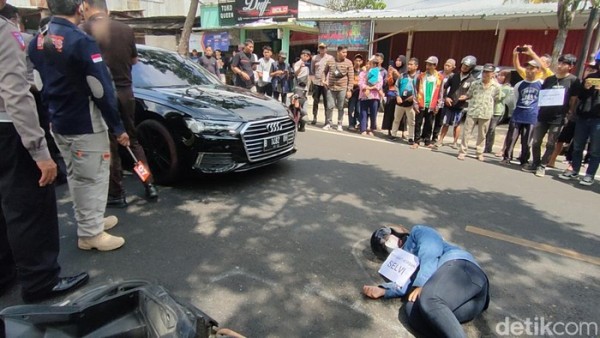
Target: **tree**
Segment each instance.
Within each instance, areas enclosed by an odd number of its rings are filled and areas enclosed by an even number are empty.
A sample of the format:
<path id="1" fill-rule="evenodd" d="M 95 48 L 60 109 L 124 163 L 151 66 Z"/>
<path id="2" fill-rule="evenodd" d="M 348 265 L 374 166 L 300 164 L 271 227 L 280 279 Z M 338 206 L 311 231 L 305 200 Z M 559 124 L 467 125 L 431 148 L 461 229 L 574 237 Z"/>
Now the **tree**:
<path id="1" fill-rule="evenodd" d="M 567 37 L 569 29 L 575 17 L 577 11 L 579 7 L 583 0 L 560 0 L 556 3 L 558 8 L 557 10 L 558 32 L 553 45 L 552 56 L 552 66 L 554 67 L 557 63 L 558 58 L 562 53 Z"/>
<path id="2" fill-rule="evenodd" d="M 179 44 L 178 49 L 178 53 L 183 56 L 187 57 L 189 54 L 189 42 L 192 30 L 193 25 L 195 21 L 198 8 L 199 4 L 199 0 L 191 0 L 190 6 L 184 25 L 181 38 Z"/>
<path id="3" fill-rule="evenodd" d="M 365 9 L 385 9 L 387 4 L 382 0 L 327 0 L 326 4 L 325 6 L 333 10 L 343 12 L 352 10 Z"/>
<path id="4" fill-rule="evenodd" d="M 600 0 L 521 0 L 520 2 L 533 3 L 537 4 L 542 3 L 548 3 L 557 2 L 557 15 L 558 31 L 553 45 L 552 56 L 552 68 L 556 65 L 558 58 L 562 53 L 567 38 L 568 32 L 577 12 L 582 10 L 587 7 L 588 3 L 594 8 L 599 8 L 600 4 Z M 505 4 L 509 1 L 514 2 L 513 0 L 505 0 Z"/>

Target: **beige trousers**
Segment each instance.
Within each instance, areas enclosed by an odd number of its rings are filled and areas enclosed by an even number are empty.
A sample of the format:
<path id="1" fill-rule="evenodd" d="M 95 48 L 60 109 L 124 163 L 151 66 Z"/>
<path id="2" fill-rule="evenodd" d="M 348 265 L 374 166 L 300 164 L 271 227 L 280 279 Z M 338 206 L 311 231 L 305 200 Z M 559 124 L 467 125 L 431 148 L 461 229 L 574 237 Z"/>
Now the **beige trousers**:
<path id="1" fill-rule="evenodd" d="M 476 155 L 482 155 L 484 151 L 485 144 L 485 140 L 489 125 L 490 119 L 471 118 L 473 117 L 467 115 L 465 124 L 464 124 L 462 136 L 462 140 L 459 153 L 462 154 L 466 154 L 468 149 L 468 144 L 472 133 L 476 124 L 477 126 L 478 132 L 476 144 Z"/>
<path id="2" fill-rule="evenodd" d="M 73 202 L 73 207 L 77 226 L 77 233 L 79 237 L 91 237 L 102 233 L 104 228 L 104 215 L 107 201 L 109 181 L 110 151 L 108 133 L 104 131 L 100 133 L 76 135 L 69 135 L 53 134 L 67 167 L 67 177 L 69 189 Z"/>
<path id="3" fill-rule="evenodd" d="M 391 133 L 394 137 L 396 136 L 402 119 L 405 114 L 407 117 L 406 121 L 408 134 L 408 140 L 414 140 L 415 120 L 415 112 L 412 106 L 408 107 L 404 107 L 396 105 L 394 113 L 394 120 L 392 126 Z"/>

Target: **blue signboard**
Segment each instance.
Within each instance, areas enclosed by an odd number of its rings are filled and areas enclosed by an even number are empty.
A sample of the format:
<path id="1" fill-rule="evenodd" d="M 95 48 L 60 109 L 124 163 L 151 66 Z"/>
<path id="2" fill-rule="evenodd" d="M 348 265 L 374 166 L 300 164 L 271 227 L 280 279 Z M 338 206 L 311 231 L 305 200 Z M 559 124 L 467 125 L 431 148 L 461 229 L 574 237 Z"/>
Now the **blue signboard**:
<path id="1" fill-rule="evenodd" d="M 210 46 L 214 50 L 218 49 L 222 51 L 228 51 L 230 44 L 230 38 L 228 32 L 203 32 L 201 42 L 201 46 L 202 50 Z"/>

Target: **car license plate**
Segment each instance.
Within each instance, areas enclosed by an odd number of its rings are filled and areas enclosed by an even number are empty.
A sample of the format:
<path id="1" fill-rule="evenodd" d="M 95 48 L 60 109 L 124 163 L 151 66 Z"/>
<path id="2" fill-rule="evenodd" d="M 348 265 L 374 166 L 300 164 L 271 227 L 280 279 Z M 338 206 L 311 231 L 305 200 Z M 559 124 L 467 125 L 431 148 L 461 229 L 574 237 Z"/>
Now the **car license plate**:
<path id="1" fill-rule="evenodd" d="M 272 150 L 277 148 L 282 147 L 288 144 L 290 137 L 291 136 L 287 133 L 284 134 L 264 139 L 263 142 L 263 150 L 266 151 Z"/>

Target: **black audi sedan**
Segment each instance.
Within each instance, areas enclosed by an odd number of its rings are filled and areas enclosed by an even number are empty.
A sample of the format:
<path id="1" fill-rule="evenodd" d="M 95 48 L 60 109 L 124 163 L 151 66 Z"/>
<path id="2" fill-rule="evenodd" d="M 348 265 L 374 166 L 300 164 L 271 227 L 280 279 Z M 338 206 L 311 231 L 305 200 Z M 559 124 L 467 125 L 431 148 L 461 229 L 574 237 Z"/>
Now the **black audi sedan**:
<path id="1" fill-rule="evenodd" d="M 136 122 L 138 139 L 145 151 L 151 170 L 158 184 L 173 184 L 185 170 L 209 174 L 243 171 L 274 163 L 295 153 L 296 127 L 288 109 L 278 101 L 247 90 L 222 84 L 218 79 L 197 64 L 170 51 L 146 46 L 138 46 L 138 62 L 132 69 L 134 93 L 136 104 Z"/>

